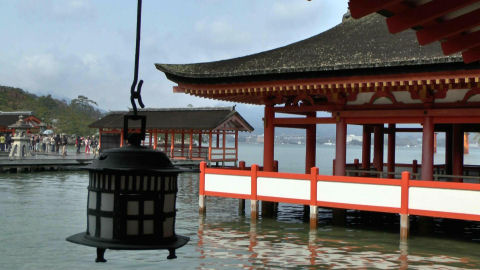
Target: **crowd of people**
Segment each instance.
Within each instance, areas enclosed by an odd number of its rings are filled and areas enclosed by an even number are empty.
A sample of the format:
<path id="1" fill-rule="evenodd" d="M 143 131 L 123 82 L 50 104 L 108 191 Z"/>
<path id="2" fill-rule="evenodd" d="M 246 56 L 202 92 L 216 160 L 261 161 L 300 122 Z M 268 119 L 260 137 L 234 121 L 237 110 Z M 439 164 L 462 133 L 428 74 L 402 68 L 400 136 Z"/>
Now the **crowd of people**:
<path id="1" fill-rule="evenodd" d="M 44 134 L 28 134 L 30 142 L 30 151 L 35 152 L 51 153 L 55 153 L 63 156 L 67 156 L 67 146 L 74 143 L 76 149 L 76 153 L 81 153 L 84 145 L 84 153 L 97 155 L 98 153 L 99 144 L 97 138 L 94 136 L 80 137 L 82 136 L 70 137 L 64 134 L 60 135 L 61 134 L 42 135 Z M 13 143 L 12 136 L 9 132 L 4 134 L 0 134 L 0 151 L 5 152 L 9 152 Z"/>

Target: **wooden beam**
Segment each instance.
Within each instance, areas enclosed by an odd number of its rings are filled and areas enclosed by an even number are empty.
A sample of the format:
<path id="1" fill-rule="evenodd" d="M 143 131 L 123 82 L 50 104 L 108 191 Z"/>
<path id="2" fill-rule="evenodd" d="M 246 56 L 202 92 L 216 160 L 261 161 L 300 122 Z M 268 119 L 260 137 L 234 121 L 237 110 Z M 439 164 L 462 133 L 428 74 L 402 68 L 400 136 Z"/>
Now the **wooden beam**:
<path id="1" fill-rule="evenodd" d="M 479 46 L 480 44 L 480 31 L 477 31 L 472 33 L 456 36 L 441 43 L 441 46 L 444 54 L 447 55 L 455 53 L 462 51 Z"/>
<path id="2" fill-rule="evenodd" d="M 404 1 L 402 0 L 350 0 L 348 4 L 351 15 L 353 18 L 357 19 L 378 11 L 384 9 L 389 6 Z"/>
<path id="3" fill-rule="evenodd" d="M 337 122 L 335 118 L 327 117 L 310 117 L 308 118 L 274 118 L 273 122 L 275 126 L 282 125 L 303 125 L 322 124 L 334 124 Z"/>
<path id="4" fill-rule="evenodd" d="M 478 2 L 478 0 L 434 0 L 427 3 L 410 9 L 403 12 L 387 18 L 387 23 L 390 33 L 397 33 L 413 27 L 418 26 L 430 21 L 441 17 L 451 12 L 459 9 L 474 3 Z"/>
<path id="5" fill-rule="evenodd" d="M 462 55 L 465 63 L 471 63 L 480 60 L 480 46 L 476 46 L 478 47 L 475 47 L 463 52 Z"/>
<path id="6" fill-rule="evenodd" d="M 455 35 L 472 28 L 480 25 L 480 20 L 478 19 L 480 16 L 480 9 L 474 11 L 450 20 L 437 24 L 418 30 L 416 34 L 418 41 L 420 45 L 426 45 L 435 41 L 451 36 Z"/>

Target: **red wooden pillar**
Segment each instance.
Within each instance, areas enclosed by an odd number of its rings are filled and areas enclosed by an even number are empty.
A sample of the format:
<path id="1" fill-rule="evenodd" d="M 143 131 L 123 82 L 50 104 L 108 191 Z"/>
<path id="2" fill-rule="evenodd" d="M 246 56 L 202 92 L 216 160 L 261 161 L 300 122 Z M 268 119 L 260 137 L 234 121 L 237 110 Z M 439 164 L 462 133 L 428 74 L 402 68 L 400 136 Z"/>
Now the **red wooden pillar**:
<path id="1" fill-rule="evenodd" d="M 275 136 L 274 134 L 275 128 L 273 123 L 275 115 L 273 108 L 275 106 L 271 103 L 266 103 L 264 111 L 264 152 L 263 161 L 264 171 L 273 172 L 275 167 L 274 162 L 274 140 Z M 270 202 L 262 201 L 262 216 L 269 217 L 273 217 L 275 209 L 274 203 Z"/>
<path id="2" fill-rule="evenodd" d="M 395 178 L 394 171 L 395 173 L 395 155 L 396 135 L 396 125 L 394 124 L 389 124 L 388 143 L 388 147 L 387 166 L 388 170 L 389 174 L 388 173 L 388 178 Z"/>
<path id="3" fill-rule="evenodd" d="M 383 171 L 383 163 L 384 143 L 384 130 L 383 132 L 384 127 L 383 124 L 381 125 L 376 125 L 374 128 L 374 158 L 373 162 L 375 167 L 377 171 Z"/>
<path id="4" fill-rule="evenodd" d="M 446 131 L 445 140 L 445 170 L 447 175 L 452 175 L 452 148 L 453 142 L 452 129 L 452 125 L 450 125 Z"/>
<path id="5" fill-rule="evenodd" d="M 216 132 L 216 148 L 218 149 L 220 146 L 220 132 L 218 129 Z"/>
<path id="6" fill-rule="evenodd" d="M 363 125 L 362 142 L 362 169 L 367 171 L 370 167 L 371 153 L 371 130 L 370 126 L 367 125 Z"/>
<path id="7" fill-rule="evenodd" d="M 264 111 L 264 152 L 263 161 L 264 171 L 273 171 L 274 155 L 274 124 L 273 126 L 274 115 L 273 104 L 266 104 Z"/>
<path id="8" fill-rule="evenodd" d="M 190 130 L 189 143 L 189 158 L 191 161 L 192 157 L 192 153 L 193 141 L 193 130 Z"/>
<path id="9" fill-rule="evenodd" d="M 346 154 L 346 129 L 347 127 L 345 121 L 341 118 L 337 121 L 336 126 L 336 141 L 335 164 L 335 175 L 340 176 L 344 176 L 345 174 Z"/>
<path id="10" fill-rule="evenodd" d="M 305 173 L 307 174 L 311 172 L 311 168 L 316 166 L 316 157 L 316 125 L 309 125 L 306 129 L 306 147 L 305 168 Z M 316 112 L 312 112 L 307 115 L 307 118 L 316 118 Z"/>
<path id="11" fill-rule="evenodd" d="M 159 130 L 155 129 L 154 134 L 154 146 L 153 146 L 155 150 L 157 149 L 158 145 L 158 131 Z"/>
<path id="12" fill-rule="evenodd" d="M 469 154 L 469 133 L 465 132 L 464 135 L 464 154 Z"/>
<path id="13" fill-rule="evenodd" d="M 464 145 L 464 138 L 463 133 L 462 126 L 458 124 L 453 124 L 452 137 L 452 174 L 455 175 L 459 175 L 457 176 L 463 175 L 463 171 Z M 457 177 L 453 179 L 453 181 L 458 182 L 462 182 L 464 178 L 458 177 Z"/>
<path id="14" fill-rule="evenodd" d="M 124 139 L 125 141 L 124 136 L 123 129 L 121 129 L 120 132 L 120 147 L 123 147 L 124 143 Z"/>
<path id="15" fill-rule="evenodd" d="M 213 135 L 211 130 L 210 129 L 209 136 L 209 141 L 208 156 L 208 160 L 211 161 L 212 157 L 212 137 Z"/>
<path id="16" fill-rule="evenodd" d="M 426 116 L 424 120 L 423 126 L 422 147 L 422 155 L 421 174 L 422 180 L 426 180 L 433 181 L 433 169 L 434 159 L 433 161 L 434 153 L 434 125 L 432 117 Z"/>
<path id="17" fill-rule="evenodd" d="M 174 153 L 175 137 L 175 132 L 176 131 L 172 130 L 171 142 L 170 149 L 170 155 L 172 159 L 174 157 Z"/>

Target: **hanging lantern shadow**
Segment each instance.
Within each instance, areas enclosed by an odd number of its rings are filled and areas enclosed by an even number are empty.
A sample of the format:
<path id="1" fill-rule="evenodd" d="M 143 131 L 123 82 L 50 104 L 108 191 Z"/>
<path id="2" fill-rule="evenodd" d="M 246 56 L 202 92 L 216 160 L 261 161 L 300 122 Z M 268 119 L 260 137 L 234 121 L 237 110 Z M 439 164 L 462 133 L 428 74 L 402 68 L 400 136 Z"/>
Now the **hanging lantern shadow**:
<path id="1" fill-rule="evenodd" d="M 140 250 L 165 249 L 169 251 L 168 259 L 176 258 L 175 250 L 183 246 L 189 241 L 189 237 L 175 235 L 177 176 L 182 170 L 173 166 L 169 158 L 162 152 L 140 146 L 140 142 L 145 136 L 145 116 L 133 115 L 125 115 L 124 120 L 124 129 L 130 144 L 121 148 L 106 150 L 87 168 L 89 175 L 87 212 L 87 231 L 69 236 L 66 240 L 75 243 L 98 248 L 96 262 L 105 262 L 104 255 L 106 249 L 123 250 Z M 128 119 L 141 120 L 141 133 L 128 134 Z"/>

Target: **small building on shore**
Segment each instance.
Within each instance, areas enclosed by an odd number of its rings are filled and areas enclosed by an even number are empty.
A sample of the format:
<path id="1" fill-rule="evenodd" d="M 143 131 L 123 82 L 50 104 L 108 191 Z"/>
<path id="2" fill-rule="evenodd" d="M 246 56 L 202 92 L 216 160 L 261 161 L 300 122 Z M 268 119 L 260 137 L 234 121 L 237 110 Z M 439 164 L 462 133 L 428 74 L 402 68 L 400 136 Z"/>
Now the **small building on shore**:
<path id="1" fill-rule="evenodd" d="M 30 126 L 28 130 L 29 133 L 36 132 L 40 131 L 41 129 L 47 127 L 39 118 L 34 115 L 32 111 L 13 111 L 11 112 L 0 112 L 0 133 L 10 133 L 14 134 L 15 130 L 8 126 L 14 125 L 18 121 L 20 116 L 24 117 L 23 118 L 23 123 Z"/>
<path id="2" fill-rule="evenodd" d="M 238 131 L 253 132 L 253 127 L 233 107 L 185 108 L 157 108 L 139 109 L 138 114 L 147 116 L 146 127 L 146 137 L 142 145 L 163 151 L 173 160 L 205 161 L 211 164 L 223 165 L 228 162 L 236 165 L 238 158 Z M 124 115 L 130 112 L 124 111 L 116 111 L 109 114 L 89 125 L 89 128 L 98 128 L 100 139 L 100 149 L 104 150 L 123 146 L 124 142 L 123 133 Z M 132 123 L 131 127 L 132 131 L 140 128 L 139 123 Z"/>

